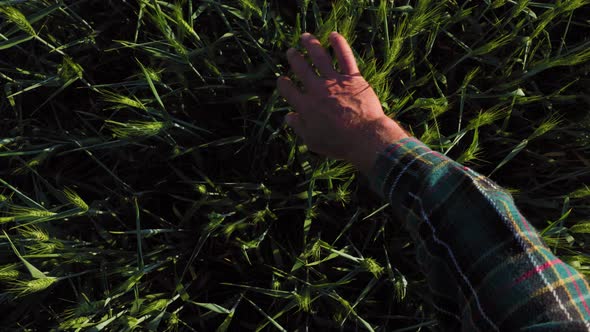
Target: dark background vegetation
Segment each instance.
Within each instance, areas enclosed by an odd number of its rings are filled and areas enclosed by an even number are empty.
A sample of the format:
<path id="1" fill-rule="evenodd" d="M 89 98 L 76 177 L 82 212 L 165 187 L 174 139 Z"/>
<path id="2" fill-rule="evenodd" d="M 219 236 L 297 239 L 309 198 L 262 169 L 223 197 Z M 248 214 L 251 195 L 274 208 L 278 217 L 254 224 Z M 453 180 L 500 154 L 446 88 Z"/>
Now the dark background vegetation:
<path id="1" fill-rule="evenodd" d="M 325 43 L 329 32 L 337 29 L 351 41 L 363 73 L 378 93 L 386 111 L 421 140 L 511 189 L 519 206 L 559 257 L 588 274 L 587 234 L 590 230 L 590 77 L 590 9 L 587 1 L 530 2 L 526 1 L 264 1 L 260 0 L 94 1 L 37 0 L 33 1 L 0 1 L 0 227 L 0 295 L 3 329 L 49 330 L 282 330 L 429 330 L 437 327 L 424 279 L 415 265 L 413 244 L 399 220 L 391 220 L 388 206 L 368 188 L 367 181 L 345 162 L 329 160 L 308 151 L 281 122 L 290 108 L 275 92 L 276 76 L 289 73 L 284 53 L 304 31 L 313 32 Z"/>

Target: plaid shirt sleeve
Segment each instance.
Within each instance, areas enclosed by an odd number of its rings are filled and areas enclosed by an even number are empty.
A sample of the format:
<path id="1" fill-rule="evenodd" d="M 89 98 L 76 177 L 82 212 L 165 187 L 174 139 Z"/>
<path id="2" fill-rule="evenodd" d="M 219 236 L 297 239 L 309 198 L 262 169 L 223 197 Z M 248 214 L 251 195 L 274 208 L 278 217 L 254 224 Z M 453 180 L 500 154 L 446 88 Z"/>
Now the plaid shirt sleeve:
<path id="1" fill-rule="evenodd" d="M 531 224 L 524 218 L 516 207 L 510 194 L 489 179 L 462 165 L 430 149 L 415 138 L 405 138 L 380 153 L 369 176 L 372 188 L 390 203 L 394 214 L 405 225 L 415 242 L 418 262 L 426 277 L 431 291 L 431 303 L 439 313 L 440 328 L 450 331 L 511 331 L 515 330 L 538 331 L 590 331 L 590 293 L 588 284 L 583 275 L 556 257 L 545 244 Z"/>

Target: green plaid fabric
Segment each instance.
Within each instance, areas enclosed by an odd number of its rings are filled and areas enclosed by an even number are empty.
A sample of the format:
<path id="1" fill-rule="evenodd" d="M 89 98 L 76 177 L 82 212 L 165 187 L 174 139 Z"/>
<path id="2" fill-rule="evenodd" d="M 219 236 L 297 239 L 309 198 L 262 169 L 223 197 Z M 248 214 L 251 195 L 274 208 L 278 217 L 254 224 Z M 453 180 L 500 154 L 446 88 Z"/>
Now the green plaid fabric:
<path id="1" fill-rule="evenodd" d="M 509 193 L 487 178 L 429 148 L 415 138 L 406 138 L 390 146 L 379 155 L 369 177 L 372 188 L 391 204 L 393 212 L 409 231 L 417 246 L 417 259 L 427 279 L 431 291 L 432 305 L 438 310 L 441 330 L 449 331 L 511 331 L 515 330 L 538 331 L 590 331 L 590 293 L 588 283 L 580 273 L 556 257 L 547 247 L 531 224 L 521 215 Z"/>

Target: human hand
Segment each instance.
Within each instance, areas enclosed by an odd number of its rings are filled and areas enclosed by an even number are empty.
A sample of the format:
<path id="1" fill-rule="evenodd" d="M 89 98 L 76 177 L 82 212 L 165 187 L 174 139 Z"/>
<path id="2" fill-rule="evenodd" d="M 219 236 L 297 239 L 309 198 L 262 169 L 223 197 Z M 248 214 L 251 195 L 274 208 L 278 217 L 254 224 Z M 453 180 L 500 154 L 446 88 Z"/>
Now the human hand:
<path id="1" fill-rule="evenodd" d="M 378 153 L 384 150 L 388 145 L 409 135 L 394 121 L 385 115 L 377 95 L 360 73 L 352 51 L 345 38 L 336 32 L 331 32 L 329 39 L 337 57 L 340 73 L 333 68 L 331 58 L 317 38 L 306 32 L 301 37 L 302 44 L 306 48 L 315 68 L 319 71 L 321 76 L 317 75 L 301 53 L 292 48 L 287 51 L 287 57 L 292 70 L 303 83 L 303 91 L 299 90 L 290 79 L 284 76 L 279 77 L 277 84 L 280 93 L 296 111 L 287 114 L 285 121 L 305 143 L 311 151 L 336 159 L 343 159 L 351 162 L 360 170 L 365 173 L 369 172 L 376 159 Z"/>

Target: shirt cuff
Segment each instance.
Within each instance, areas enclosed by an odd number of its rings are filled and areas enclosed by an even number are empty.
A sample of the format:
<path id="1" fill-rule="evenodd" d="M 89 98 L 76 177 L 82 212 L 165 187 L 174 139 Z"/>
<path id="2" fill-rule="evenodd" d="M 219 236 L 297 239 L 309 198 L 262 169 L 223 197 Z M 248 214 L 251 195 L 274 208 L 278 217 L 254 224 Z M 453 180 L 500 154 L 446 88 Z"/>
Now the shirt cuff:
<path id="1" fill-rule="evenodd" d="M 435 154 L 438 161 L 442 156 L 429 148 L 424 143 L 413 137 L 407 137 L 396 142 L 388 146 L 384 151 L 380 152 L 368 176 L 371 189 L 384 198 L 393 198 L 389 196 L 392 188 L 398 187 L 401 176 L 405 174 L 410 176 L 404 176 L 404 181 L 406 185 L 415 180 L 414 185 L 420 185 L 422 179 L 420 175 L 427 170 L 428 166 L 434 166 L 429 157 L 430 154 Z M 420 172 L 416 172 L 419 168 Z"/>

